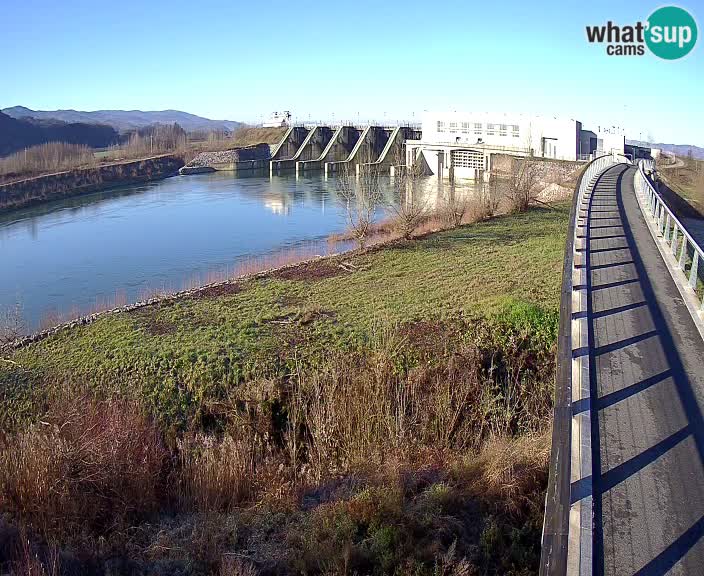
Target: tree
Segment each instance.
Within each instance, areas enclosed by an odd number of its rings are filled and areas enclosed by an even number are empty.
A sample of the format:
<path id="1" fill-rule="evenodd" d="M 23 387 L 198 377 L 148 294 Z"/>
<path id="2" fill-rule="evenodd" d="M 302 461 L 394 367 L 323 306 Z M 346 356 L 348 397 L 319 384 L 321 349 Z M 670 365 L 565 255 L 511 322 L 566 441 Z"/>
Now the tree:
<path id="1" fill-rule="evenodd" d="M 394 200 L 390 205 L 390 210 L 393 214 L 394 226 L 404 239 L 410 239 L 418 227 L 426 220 L 428 212 L 428 203 L 422 187 L 422 179 L 424 172 L 420 163 L 414 162 L 410 165 L 406 165 L 399 152 L 397 161 L 394 162 L 398 169 L 392 180 L 394 188 Z"/>
<path id="2" fill-rule="evenodd" d="M 13 307 L 0 312 L 0 348 L 11 343 L 25 334 L 25 326 L 22 315 L 22 308 L 19 302 Z"/>
<path id="3" fill-rule="evenodd" d="M 507 198 L 509 202 L 509 210 L 513 212 L 523 212 L 529 209 L 530 204 L 534 202 L 538 194 L 537 185 L 539 182 L 540 173 L 538 161 L 532 160 L 526 157 L 522 157 L 514 160 L 513 165 L 513 169 L 509 177 L 507 191 Z"/>
<path id="4" fill-rule="evenodd" d="M 337 183 L 339 195 L 345 209 L 347 223 L 360 248 L 364 248 L 370 235 L 377 211 L 383 202 L 383 197 L 379 175 L 377 170 L 370 166 L 360 166 L 359 174 L 355 174 L 355 166 L 344 162 Z"/>

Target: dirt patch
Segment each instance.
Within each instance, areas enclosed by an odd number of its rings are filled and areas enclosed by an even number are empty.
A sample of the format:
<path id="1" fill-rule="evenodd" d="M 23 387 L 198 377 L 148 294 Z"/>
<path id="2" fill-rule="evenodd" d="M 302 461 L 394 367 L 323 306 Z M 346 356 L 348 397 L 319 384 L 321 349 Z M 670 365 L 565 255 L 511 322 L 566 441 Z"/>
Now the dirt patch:
<path id="1" fill-rule="evenodd" d="M 161 336 L 171 334 L 176 331 L 175 325 L 171 322 L 162 318 L 157 317 L 155 314 L 150 314 L 145 319 L 146 321 L 144 326 L 147 333 L 152 336 Z"/>
<path id="2" fill-rule="evenodd" d="M 212 286 L 206 287 L 196 292 L 193 297 L 198 299 L 205 298 L 213 298 L 222 296 L 238 294 L 244 290 L 240 283 L 226 283 Z"/>
<path id="3" fill-rule="evenodd" d="M 287 326 L 290 325 L 296 325 L 305 326 L 310 324 L 319 319 L 334 319 L 336 316 L 335 312 L 329 310 L 319 309 L 305 309 L 292 313 L 284 314 L 264 321 L 264 324 L 271 324 Z"/>
<path id="4" fill-rule="evenodd" d="M 317 320 L 323 319 L 327 319 L 334 320 L 336 316 L 335 312 L 328 310 L 319 309 L 321 310 L 305 310 L 301 312 L 298 319 L 300 324 L 304 326 L 312 323 Z"/>
<path id="5" fill-rule="evenodd" d="M 401 336 L 405 341 L 408 347 L 423 352 L 442 352 L 454 342 L 458 340 L 460 333 L 457 326 L 451 326 L 447 323 L 439 322 L 418 321 L 411 323 L 405 324 L 401 326 L 399 332 Z"/>
<path id="6" fill-rule="evenodd" d="M 280 306 L 285 308 L 290 307 L 300 306 L 304 301 L 303 297 L 298 296 L 285 294 L 276 299 L 276 303 Z"/>
<path id="7" fill-rule="evenodd" d="M 272 272 L 270 277 L 275 279 L 297 281 L 313 281 L 326 279 L 351 272 L 343 267 L 337 262 L 333 261 L 321 261 L 291 267 Z"/>

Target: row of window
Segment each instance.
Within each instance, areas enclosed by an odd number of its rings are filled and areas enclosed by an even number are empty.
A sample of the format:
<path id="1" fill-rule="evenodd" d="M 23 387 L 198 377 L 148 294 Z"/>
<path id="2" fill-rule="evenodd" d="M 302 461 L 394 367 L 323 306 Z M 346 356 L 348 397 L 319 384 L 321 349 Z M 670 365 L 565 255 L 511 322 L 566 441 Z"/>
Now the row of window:
<path id="1" fill-rule="evenodd" d="M 460 168 L 472 168 L 480 170 L 486 169 L 485 162 L 485 158 L 484 153 L 466 150 L 456 150 L 452 152 L 452 166 Z"/>
<path id="2" fill-rule="evenodd" d="M 476 135 L 484 134 L 484 127 L 483 123 L 455 122 L 451 122 L 447 123 L 443 121 L 437 121 L 437 132 L 441 133 L 448 132 L 452 134 L 457 133 L 468 134 L 473 133 Z M 520 127 L 516 125 L 486 123 L 486 135 L 491 136 L 495 135 L 504 136 L 508 136 L 509 130 L 513 137 L 520 138 Z"/>

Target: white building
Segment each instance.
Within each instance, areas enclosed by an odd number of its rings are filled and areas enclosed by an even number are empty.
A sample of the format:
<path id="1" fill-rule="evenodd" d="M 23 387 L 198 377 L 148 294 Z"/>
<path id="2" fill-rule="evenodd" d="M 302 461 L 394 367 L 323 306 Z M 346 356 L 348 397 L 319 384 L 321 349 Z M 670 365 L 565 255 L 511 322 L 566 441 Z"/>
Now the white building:
<path id="1" fill-rule="evenodd" d="M 625 149 L 625 133 L 621 128 L 613 126 L 609 127 L 603 126 L 597 126 L 596 131 L 586 130 L 582 130 L 580 135 L 581 147 L 592 154 L 601 155 L 614 151 L 623 154 Z"/>
<path id="2" fill-rule="evenodd" d="M 422 140 L 406 142 L 407 158 L 409 163 L 422 157 L 430 170 L 436 175 L 477 178 L 483 170 L 486 175 L 491 168 L 491 155 L 496 154 L 505 154 L 574 161 L 587 159 L 595 150 L 598 142 L 605 143 L 605 138 L 582 138 L 582 124 L 577 120 L 543 116 L 532 116 L 516 114 L 461 112 L 432 112 L 424 114 L 422 121 Z M 606 144 L 613 145 L 610 139 Z"/>
<path id="3" fill-rule="evenodd" d="M 262 127 L 288 127 L 291 123 L 291 114 L 288 110 L 283 112 L 273 112 L 269 119 L 262 124 Z"/>

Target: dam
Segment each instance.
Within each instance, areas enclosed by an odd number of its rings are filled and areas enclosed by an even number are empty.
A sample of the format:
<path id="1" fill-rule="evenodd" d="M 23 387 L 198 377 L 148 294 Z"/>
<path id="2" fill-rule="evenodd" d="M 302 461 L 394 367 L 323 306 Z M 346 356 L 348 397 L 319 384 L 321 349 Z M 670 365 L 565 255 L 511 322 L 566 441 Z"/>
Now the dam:
<path id="1" fill-rule="evenodd" d="M 213 153 L 201 153 L 179 171 L 183 175 L 219 171 L 228 171 L 245 174 L 267 172 L 271 175 L 290 172 L 299 175 L 321 172 L 326 176 L 348 170 L 356 174 L 365 169 L 371 169 L 387 175 L 405 164 L 405 145 L 407 140 L 418 140 L 421 136 L 420 128 L 412 126 L 354 125 L 295 125 L 289 127 L 279 142 L 273 146 L 261 145 Z"/>

